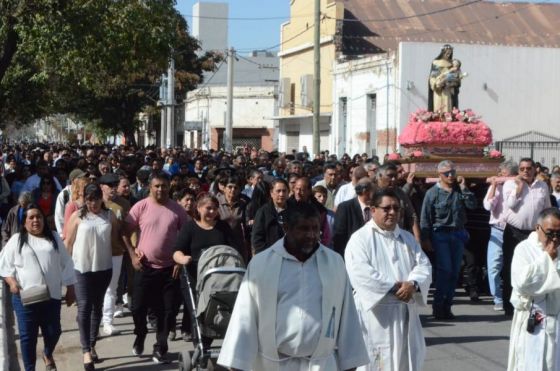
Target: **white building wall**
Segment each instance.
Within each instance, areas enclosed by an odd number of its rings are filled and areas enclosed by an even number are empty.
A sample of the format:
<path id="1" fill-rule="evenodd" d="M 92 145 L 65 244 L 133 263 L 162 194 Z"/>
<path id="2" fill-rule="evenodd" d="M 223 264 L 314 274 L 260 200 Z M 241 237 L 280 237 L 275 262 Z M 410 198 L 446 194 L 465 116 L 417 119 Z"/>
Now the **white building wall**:
<path id="1" fill-rule="evenodd" d="M 233 112 L 233 128 L 265 128 L 269 129 L 273 128 L 273 120 L 270 118 L 273 116 L 275 107 L 274 85 L 267 86 L 234 86 Z M 211 128 L 224 128 L 227 108 L 227 87 L 223 86 L 213 86 L 193 91 L 188 93 L 185 106 L 185 122 L 200 122 L 202 134 L 202 146 L 208 145 L 211 138 L 207 137 Z"/>
<path id="2" fill-rule="evenodd" d="M 462 69 L 469 74 L 463 81 L 459 98 L 460 109 L 472 108 L 493 130 L 494 142 L 532 130 L 560 138 L 557 108 L 560 97 L 560 49 L 483 45 L 454 44 L 454 58 L 462 60 Z M 340 63 L 335 62 L 333 81 L 333 105 L 331 149 L 339 155 L 369 152 L 363 132 L 374 133 L 367 127 L 366 110 L 367 94 L 376 94 L 377 99 L 376 122 L 377 141 L 383 141 L 384 130 L 396 128 L 399 134 L 408 121 L 409 114 L 420 108 L 426 109 L 428 104 L 428 77 L 432 60 L 439 54 L 442 43 L 417 43 L 405 42 L 400 44 L 399 53 L 392 59 L 386 55 L 372 56 Z M 347 97 L 347 127 L 345 132 L 341 128 L 340 97 Z M 377 153 L 380 157 L 394 148 L 377 144 Z M 387 80 L 387 67 L 390 71 Z"/>
<path id="3" fill-rule="evenodd" d="M 470 75 L 463 80 L 459 97 L 460 109 L 472 108 L 493 130 L 494 142 L 532 130 L 541 132 L 560 138 L 560 126 L 558 122 L 558 102 L 560 102 L 560 49 L 458 44 L 454 44 L 454 58 L 462 60 L 462 69 Z M 400 95 L 399 123 L 401 128 L 407 123 L 409 113 L 419 108 L 427 108 L 428 90 L 428 74 L 432 60 L 438 55 L 442 45 L 434 43 L 407 43 L 400 44 L 400 79 L 397 83 L 399 87 Z M 414 88 L 407 91 L 407 84 L 410 80 L 414 84 Z"/>
<path id="4" fill-rule="evenodd" d="M 262 87 L 238 87 L 234 88 L 233 110 L 234 128 L 272 128 L 272 120 L 268 118 L 272 116 L 274 109 L 274 86 Z M 207 89 L 210 93 L 210 104 L 208 107 L 208 98 L 204 95 L 200 95 L 197 101 L 196 109 L 191 102 L 187 104 L 187 109 L 188 115 L 186 121 L 190 121 L 198 116 L 200 120 L 206 116 L 211 127 L 217 127 L 224 128 L 225 114 L 227 110 L 227 87 L 212 87 Z M 196 116 L 191 116 L 194 108 L 197 112 Z M 190 101 L 189 96 L 186 101 Z"/>
<path id="5" fill-rule="evenodd" d="M 379 138 L 379 131 L 385 132 L 396 127 L 395 120 L 395 88 L 394 81 L 395 69 L 393 60 L 382 56 L 373 56 L 357 60 L 353 60 L 336 64 L 334 69 L 333 86 L 333 110 L 332 123 L 333 141 L 331 150 L 340 156 L 344 153 L 353 154 L 366 152 L 370 154 L 384 155 L 386 150 L 386 145 L 376 146 Z M 376 102 L 375 116 L 368 123 L 369 96 L 375 96 Z M 341 100 L 345 96 L 347 100 L 346 130 L 343 129 Z M 389 152 L 394 151 L 391 146 Z"/>

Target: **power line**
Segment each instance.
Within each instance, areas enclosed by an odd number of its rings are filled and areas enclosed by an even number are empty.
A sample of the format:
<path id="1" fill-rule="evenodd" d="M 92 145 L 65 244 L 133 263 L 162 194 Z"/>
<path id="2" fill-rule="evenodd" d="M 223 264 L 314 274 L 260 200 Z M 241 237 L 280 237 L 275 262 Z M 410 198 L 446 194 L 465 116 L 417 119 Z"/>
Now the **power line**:
<path id="1" fill-rule="evenodd" d="M 342 37 L 346 39 L 361 38 L 365 37 L 372 38 L 385 39 L 383 38 L 390 39 L 406 37 L 412 37 L 431 33 L 435 32 L 450 31 L 454 31 L 460 28 L 473 26 L 482 23 L 490 21 L 496 21 L 500 19 L 517 13 L 525 9 L 532 7 L 537 7 L 540 5 L 531 3 L 525 6 L 517 8 L 509 12 L 504 13 L 499 15 L 494 15 L 484 18 L 470 22 L 459 24 L 454 25 L 448 28 L 443 28 L 424 30 L 412 33 L 405 33 L 389 35 L 343 35 Z M 378 31 L 384 29 L 388 29 L 392 27 L 386 27 L 384 28 L 376 29 L 372 30 L 373 32 Z M 517 36 L 509 34 L 508 36 Z"/>
<path id="2" fill-rule="evenodd" d="M 277 20 L 281 20 L 293 18 L 300 18 L 311 17 L 313 14 L 307 14 L 295 16 L 289 17 L 291 16 L 280 16 L 258 17 L 230 17 L 208 16 L 196 16 L 192 14 L 180 14 L 184 17 L 189 17 L 203 19 L 221 20 L 242 21 L 262 21 Z"/>
<path id="3" fill-rule="evenodd" d="M 290 38 L 270 47 L 266 48 L 265 48 L 247 49 L 249 48 L 240 49 L 237 51 L 255 50 L 268 51 L 274 49 L 275 49 L 293 40 L 300 36 L 309 30 L 313 28 L 314 24 L 312 24 L 300 32 L 296 34 Z"/>
<path id="4" fill-rule="evenodd" d="M 237 57 L 245 61 L 253 64 L 259 66 L 259 68 L 260 68 L 279 69 L 279 67 L 277 66 L 266 66 L 260 63 L 254 61 L 237 53 L 236 52 L 236 57 Z"/>
<path id="5" fill-rule="evenodd" d="M 199 96 L 202 95 L 202 89 L 204 89 L 211 81 L 216 75 L 220 69 L 223 64 L 225 63 L 225 59 L 223 60 L 222 60 L 215 70 L 214 70 L 212 75 L 204 82 L 202 86 L 195 88 L 199 91 L 195 94 L 195 96 Z M 190 100 L 185 103 L 188 103 L 192 101 L 193 100 Z"/>

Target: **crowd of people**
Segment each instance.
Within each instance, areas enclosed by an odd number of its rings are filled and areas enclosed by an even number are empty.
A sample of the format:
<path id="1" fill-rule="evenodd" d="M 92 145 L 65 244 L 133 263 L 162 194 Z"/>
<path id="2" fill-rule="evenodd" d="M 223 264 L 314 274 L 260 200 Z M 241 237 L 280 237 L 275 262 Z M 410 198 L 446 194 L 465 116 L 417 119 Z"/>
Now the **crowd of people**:
<path id="1" fill-rule="evenodd" d="M 438 182 L 432 185 L 405 170 L 401 163 L 363 155 L 337 157 L 325 151 L 311 159 L 308 153 L 271 153 L 246 146 L 232 155 L 221 151 L 98 146 L 21 144 L 4 146 L 0 155 L 0 217 L 2 221 L 2 251 L 0 255 L 0 274 L 8 285 L 18 322 L 22 356 L 26 371 L 35 369 L 38 328 L 43 335 L 46 370 L 56 370 L 53 352 L 61 333 L 60 318 L 61 302 L 77 306 L 77 318 L 85 370 L 94 370 L 101 357 L 95 350 L 100 331 L 105 336 L 119 335 L 112 319 L 123 316 L 126 307 L 133 314 L 135 341 L 131 344 L 133 355 L 143 355 L 149 325 L 155 329 L 156 339 L 151 355 L 155 363 L 168 363 L 168 341 L 180 337 L 188 342 L 193 333 L 180 270 L 184 265 L 196 284 L 196 265 L 203 251 L 214 245 L 230 245 L 249 263 L 219 360 L 220 364 L 236 369 L 291 370 L 318 364 L 320 370 L 382 367 L 401 370 L 420 370 L 426 353 L 417 306 L 426 305 L 433 272 L 433 317 L 437 320 L 454 320 L 452 305 L 470 235 L 467 226 L 469 212 L 484 207 L 490 214 L 488 222 L 487 278 L 495 309 L 521 323 L 538 310 L 552 316 L 556 304 L 545 305 L 550 295 L 560 295 L 560 279 L 557 275 L 540 285 L 534 283 L 551 272 L 526 271 L 542 250 L 555 262 L 560 236 L 558 206 L 560 198 L 560 168 L 550 170 L 526 157 L 517 164 L 507 160 L 487 185 L 463 178 L 452 161 L 443 161 L 437 166 Z M 531 244 L 538 251 L 518 257 L 517 244 Z M 526 348 L 510 352 L 510 364 L 519 364 Z M 36 297 L 40 287 L 47 290 L 42 301 L 28 302 Z M 545 362 L 555 362 L 547 342 Z M 478 198 L 474 189 L 483 187 L 486 193 Z M 184 312 L 179 326 L 175 323 L 182 306 Z"/>

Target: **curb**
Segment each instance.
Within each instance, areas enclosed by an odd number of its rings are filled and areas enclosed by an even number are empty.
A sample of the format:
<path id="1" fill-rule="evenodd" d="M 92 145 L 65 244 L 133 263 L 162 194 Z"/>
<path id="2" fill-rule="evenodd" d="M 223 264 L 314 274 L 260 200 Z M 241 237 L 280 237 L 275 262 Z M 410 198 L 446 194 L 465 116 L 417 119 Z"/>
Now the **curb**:
<path id="1" fill-rule="evenodd" d="M 0 370 L 8 370 L 9 368 L 8 334 L 7 322 L 7 304 L 5 299 L 4 301 L 5 295 L 6 285 L 2 282 L 0 282 L 0 340 Z"/>

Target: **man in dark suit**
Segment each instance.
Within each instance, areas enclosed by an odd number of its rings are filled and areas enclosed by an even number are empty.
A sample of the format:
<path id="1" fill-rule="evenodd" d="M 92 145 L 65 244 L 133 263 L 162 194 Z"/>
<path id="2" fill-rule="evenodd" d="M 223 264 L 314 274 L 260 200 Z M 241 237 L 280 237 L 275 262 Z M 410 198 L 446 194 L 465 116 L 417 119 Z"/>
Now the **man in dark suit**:
<path id="1" fill-rule="evenodd" d="M 334 249 L 343 256 L 346 245 L 352 234 L 359 229 L 371 218 L 370 203 L 372 196 L 375 190 L 375 186 L 370 178 L 366 177 L 359 180 L 355 187 L 357 197 L 350 199 L 339 204 L 336 211 L 334 223 L 333 244 Z"/>

